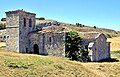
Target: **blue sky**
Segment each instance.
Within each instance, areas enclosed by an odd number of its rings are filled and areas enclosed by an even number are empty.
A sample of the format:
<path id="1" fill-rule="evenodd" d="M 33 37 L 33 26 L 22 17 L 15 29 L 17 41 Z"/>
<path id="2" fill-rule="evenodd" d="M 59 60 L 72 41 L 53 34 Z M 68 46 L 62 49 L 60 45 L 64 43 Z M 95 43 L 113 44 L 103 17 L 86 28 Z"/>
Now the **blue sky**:
<path id="1" fill-rule="evenodd" d="M 11 10 L 23 9 L 27 11 L 33 12 L 37 14 L 36 17 L 45 17 L 47 19 L 52 19 L 57 20 L 62 22 L 66 22 L 76 24 L 74 23 L 78 22 L 82 24 L 93 26 L 95 26 L 103 28 L 108 28 L 118 30 L 120 31 L 120 0 L 1 0 L 0 3 L 0 18 L 5 17 L 5 12 Z"/>

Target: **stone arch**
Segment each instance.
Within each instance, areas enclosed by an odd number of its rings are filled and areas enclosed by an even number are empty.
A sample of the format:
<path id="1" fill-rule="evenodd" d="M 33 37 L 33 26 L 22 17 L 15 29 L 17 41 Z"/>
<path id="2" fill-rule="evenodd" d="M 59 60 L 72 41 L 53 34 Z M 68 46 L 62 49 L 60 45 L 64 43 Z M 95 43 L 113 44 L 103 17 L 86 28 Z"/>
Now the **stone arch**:
<path id="1" fill-rule="evenodd" d="M 36 44 L 34 44 L 33 48 L 34 54 L 39 54 L 39 46 Z"/>

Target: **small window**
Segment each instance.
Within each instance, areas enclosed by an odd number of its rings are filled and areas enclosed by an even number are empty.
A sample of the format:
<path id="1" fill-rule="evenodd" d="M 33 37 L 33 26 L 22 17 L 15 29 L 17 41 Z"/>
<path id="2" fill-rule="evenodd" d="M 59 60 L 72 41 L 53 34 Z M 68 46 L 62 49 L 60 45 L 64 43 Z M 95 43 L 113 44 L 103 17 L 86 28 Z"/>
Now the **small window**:
<path id="1" fill-rule="evenodd" d="M 26 48 L 26 53 L 28 53 L 28 48 Z"/>
<path id="2" fill-rule="evenodd" d="M 6 38 L 6 36 L 3 36 L 3 38 Z"/>
<path id="3" fill-rule="evenodd" d="M 89 46 L 89 50 L 92 50 L 91 46 L 90 48 Z"/>
<path id="4" fill-rule="evenodd" d="M 51 42 L 51 37 L 49 37 L 49 42 Z"/>
<path id="5" fill-rule="evenodd" d="M 24 26 L 26 26 L 26 18 L 22 19 L 24 20 Z"/>
<path id="6" fill-rule="evenodd" d="M 0 36 L 1 39 L 3 37 L 1 36 Z"/>
<path id="7" fill-rule="evenodd" d="M 85 49 L 88 49 L 88 45 L 85 45 Z"/>
<path id="8" fill-rule="evenodd" d="M 9 36 L 6 37 L 9 38 Z"/>
<path id="9" fill-rule="evenodd" d="M 32 27 L 32 21 L 33 20 L 29 19 L 29 27 Z"/>
<path id="10" fill-rule="evenodd" d="M 95 46 L 95 52 L 97 50 Z"/>

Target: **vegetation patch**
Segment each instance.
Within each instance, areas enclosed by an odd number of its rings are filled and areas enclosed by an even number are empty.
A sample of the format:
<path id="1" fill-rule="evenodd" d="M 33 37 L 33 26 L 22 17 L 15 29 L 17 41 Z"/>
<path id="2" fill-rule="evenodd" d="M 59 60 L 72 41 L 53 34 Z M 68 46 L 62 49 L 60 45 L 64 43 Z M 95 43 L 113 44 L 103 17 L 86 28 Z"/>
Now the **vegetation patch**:
<path id="1" fill-rule="evenodd" d="M 54 64 L 54 67 L 57 69 L 64 70 L 64 66 L 63 66 L 60 64 Z"/>
<path id="2" fill-rule="evenodd" d="M 71 77 L 89 77 L 99 77 L 103 76 L 104 77 L 108 77 L 112 75 L 116 77 L 120 77 L 120 62 L 116 62 L 110 63 L 106 62 L 100 63 L 95 62 L 97 63 L 91 62 L 83 63 L 75 61 L 70 61 L 69 59 L 65 58 L 50 56 L 44 56 L 29 54 L 23 54 L 12 52 L 7 51 L 2 49 L 2 51 L 0 48 L 0 76 L 7 77 L 39 77 Z M 113 56 L 119 59 L 120 59 L 118 56 L 115 55 Z M 117 52 L 113 53 L 116 54 L 116 53 Z M 14 57 L 15 56 L 17 57 Z"/>
<path id="3" fill-rule="evenodd" d="M 53 61 L 45 60 L 39 60 L 34 63 L 36 64 L 45 65 L 49 65 L 55 63 Z"/>
<path id="4" fill-rule="evenodd" d="M 65 50 L 65 56 L 71 59 L 71 60 L 75 60 L 84 62 L 88 61 L 88 52 L 85 48 L 80 45 L 80 42 L 82 42 L 82 40 L 79 36 L 77 32 L 69 31 L 71 32 L 68 32 L 67 36 L 66 34 L 65 47 L 66 47 Z"/>
<path id="5" fill-rule="evenodd" d="M 5 61 L 5 65 L 8 67 L 13 68 L 22 68 L 27 69 L 34 65 L 35 64 L 27 63 L 19 62 L 15 62 Z"/>
<path id="6" fill-rule="evenodd" d="M 113 37 L 109 34 L 105 34 L 106 38 L 111 38 Z"/>

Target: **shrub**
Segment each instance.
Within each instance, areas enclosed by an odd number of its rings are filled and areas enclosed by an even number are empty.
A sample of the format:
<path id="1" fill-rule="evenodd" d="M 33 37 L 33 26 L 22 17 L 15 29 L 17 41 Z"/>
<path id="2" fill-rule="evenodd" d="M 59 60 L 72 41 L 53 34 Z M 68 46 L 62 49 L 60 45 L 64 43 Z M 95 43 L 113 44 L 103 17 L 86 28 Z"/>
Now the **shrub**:
<path id="1" fill-rule="evenodd" d="M 94 30 L 95 29 L 98 27 L 94 26 Z"/>
<path id="2" fill-rule="evenodd" d="M 0 23 L 0 30 L 3 29 L 7 28 L 6 27 L 6 23 Z"/>
<path id="3" fill-rule="evenodd" d="M 107 37 L 105 38 L 111 38 L 113 37 L 109 34 L 104 35 Z"/>
<path id="4" fill-rule="evenodd" d="M 40 17 L 39 20 L 45 20 L 45 18 L 44 17 Z"/>
<path id="5" fill-rule="evenodd" d="M 8 62 L 5 64 L 9 67 L 14 68 L 22 68 L 27 69 L 33 65 L 34 64 L 30 64 L 26 63 L 27 64 L 20 62 Z"/>
<path id="6" fill-rule="evenodd" d="M 79 26 L 79 23 L 76 23 L 77 26 Z"/>
<path id="7" fill-rule="evenodd" d="M 85 48 L 81 46 L 79 51 L 80 53 L 79 57 L 79 61 L 84 62 L 90 61 L 89 60 L 87 48 L 86 50 Z"/>
<path id="8" fill-rule="evenodd" d="M 1 21 L 6 21 L 6 18 L 2 18 Z"/>
<path id="9" fill-rule="evenodd" d="M 82 25 L 82 27 L 85 27 L 85 25 Z"/>
<path id="10" fill-rule="evenodd" d="M 41 18 L 35 18 L 38 20 L 45 20 L 45 18 L 43 17 L 39 17 Z"/>

